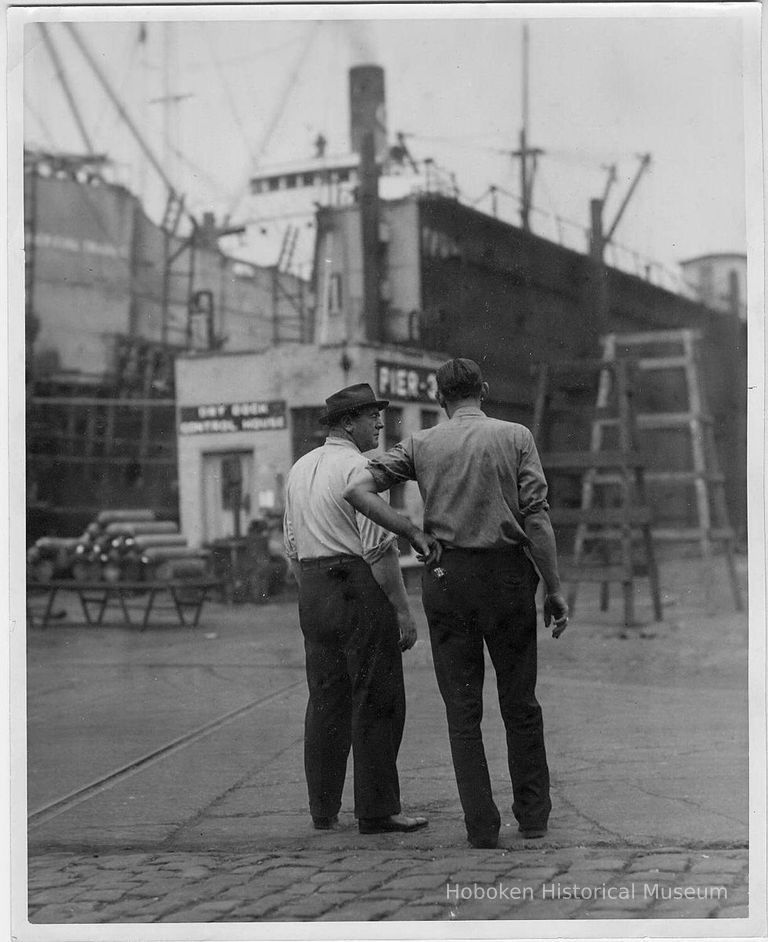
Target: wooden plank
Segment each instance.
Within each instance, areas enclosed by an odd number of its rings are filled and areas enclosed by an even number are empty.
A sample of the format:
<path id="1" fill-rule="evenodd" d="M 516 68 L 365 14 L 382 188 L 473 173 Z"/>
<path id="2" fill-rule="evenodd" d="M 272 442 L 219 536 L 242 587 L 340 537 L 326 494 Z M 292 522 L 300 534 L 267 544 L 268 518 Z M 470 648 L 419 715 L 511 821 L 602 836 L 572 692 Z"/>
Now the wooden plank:
<path id="1" fill-rule="evenodd" d="M 688 427 L 693 422 L 712 423 L 713 419 L 709 415 L 686 412 L 684 413 L 641 413 L 636 416 L 636 427 L 645 429 L 678 427 Z M 595 423 L 604 426 L 614 426 L 619 424 L 619 418 L 599 418 L 595 418 Z"/>
<path id="2" fill-rule="evenodd" d="M 540 459 L 544 469 L 589 469 L 623 467 L 636 468 L 645 466 L 647 462 L 645 456 L 637 451 L 606 450 L 597 452 L 587 451 L 552 452 L 541 454 Z"/>
<path id="3" fill-rule="evenodd" d="M 564 373 L 598 373 L 604 369 L 612 369 L 614 364 L 599 358 L 583 358 L 585 359 L 562 360 L 546 364 L 551 375 L 557 375 L 558 379 Z"/>
<path id="4" fill-rule="evenodd" d="M 626 578 L 626 573 L 624 567 L 620 565 L 610 566 L 596 566 L 561 563 L 559 567 L 561 579 L 568 582 L 587 582 L 591 583 L 614 582 L 623 582 Z"/>
<path id="5" fill-rule="evenodd" d="M 645 343 L 658 342 L 679 342 L 689 336 L 695 339 L 700 339 L 702 335 L 699 330 L 686 328 L 663 330 L 649 332 L 623 333 L 615 335 L 618 341 L 624 345 L 637 345 Z"/>
<path id="6" fill-rule="evenodd" d="M 549 382 L 549 365 L 543 362 L 539 367 L 537 388 L 534 409 L 534 416 L 531 431 L 535 441 L 539 441 L 542 430 L 543 418 L 549 394 L 548 388 Z"/>
<path id="7" fill-rule="evenodd" d="M 701 540 L 702 536 L 705 532 L 700 528 L 684 528 L 678 529 L 666 528 L 652 529 L 653 537 L 658 540 L 677 541 L 685 541 L 696 542 Z M 726 541 L 734 539 L 734 531 L 730 528 L 725 528 L 719 527 L 710 529 L 708 532 L 709 539 L 713 541 Z"/>
<path id="8" fill-rule="evenodd" d="M 588 508 L 554 508 L 550 510 L 549 515 L 553 524 L 560 525 L 575 525 L 620 526 L 625 523 L 635 526 L 645 525 L 651 523 L 651 513 L 648 507 L 613 507 L 609 508 L 592 507 Z M 587 534 L 585 538 L 596 537 L 597 534 Z"/>
<path id="9" fill-rule="evenodd" d="M 67 464 L 80 464 L 85 465 L 94 464 L 100 467 L 126 465 L 134 461 L 134 457 L 113 455 L 109 459 L 96 456 L 90 458 L 80 455 L 64 455 L 53 452 L 37 452 L 31 457 L 38 459 L 45 457 L 53 457 L 57 462 Z M 176 458 L 148 457 L 141 462 L 146 465 L 176 467 L 177 463 Z"/>
<path id="10" fill-rule="evenodd" d="M 645 482 L 676 484 L 690 484 L 702 477 L 711 483 L 724 483 L 724 477 L 720 474 L 709 473 L 702 475 L 694 471 L 656 471 L 650 470 L 646 467 L 644 471 Z M 616 485 L 623 482 L 623 476 L 618 473 L 601 473 L 594 476 L 593 481 L 594 485 Z"/>
<path id="11" fill-rule="evenodd" d="M 636 362 L 637 366 L 640 370 L 647 371 L 661 370 L 687 367 L 689 363 L 689 358 L 684 354 L 666 357 L 651 357 L 639 358 Z"/>
<path id="12" fill-rule="evenodd" d="M 56 396 L 50 397 L 34 396 L 30 398 L 31 405 L 52 405 L 95 406 L 110 405 L 126 408 L 133 408 L 146 406 L 156 408 L 176 408 L 176 399 L 151 399 L 136 398 L 128 399 L 124 398 L 78 397 Z"/>
<path id="13" fill-rule="evenodd" d="M 673 483 L 691 483 L 698 479 L 703 479 L 711 483 L 724 483 L 724 475 L 714 472 L 682 471 L 656 471 L 646 470 L 645 474 L 646 480 Z"/>

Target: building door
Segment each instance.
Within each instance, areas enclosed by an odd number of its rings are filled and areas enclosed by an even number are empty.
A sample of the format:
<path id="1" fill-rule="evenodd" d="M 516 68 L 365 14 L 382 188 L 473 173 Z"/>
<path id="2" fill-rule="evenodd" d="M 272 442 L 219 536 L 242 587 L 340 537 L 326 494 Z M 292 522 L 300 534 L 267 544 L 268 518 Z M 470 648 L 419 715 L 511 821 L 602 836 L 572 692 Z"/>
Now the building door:
<path id="1" fill-rule="evenodd" d="M 250 451 L 213 453 L 203 454 L 203 499 L 204 541 L 208 542 L 225 537 L 245 536 L 250 517 L 250 507 L 253 478 L 253 455 Z"/>

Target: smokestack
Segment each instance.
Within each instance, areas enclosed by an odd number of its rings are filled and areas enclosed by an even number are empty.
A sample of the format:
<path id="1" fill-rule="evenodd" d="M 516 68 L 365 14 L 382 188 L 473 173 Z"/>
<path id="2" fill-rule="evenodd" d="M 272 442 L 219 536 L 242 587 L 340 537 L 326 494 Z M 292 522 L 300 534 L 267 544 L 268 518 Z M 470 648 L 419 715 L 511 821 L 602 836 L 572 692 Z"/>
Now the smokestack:
<path id="1" fill-rule="evenodd" d="M 363 271 L 363 315 L 366 339 L 370 341 L 378 341 L 382 339 L 379 259 L 379 213 L 378 168 L 375 158 L 374 147 L 375 137 L 373 131 L 367 131 L 361 136 L 359 201 L 360 209 Z"/>
<path id="2" fill-rule="evenodd" d="M 350 116 L 350 138 L 351 150 L 361 155 L 363 138 L 366 133 L 373 133 L 375 157 L 380 161 L 385 160 L 387 153 L 387 131 L 384 70 L 379 65 L 359 65 L 351 68 L 349 72 Z"/>

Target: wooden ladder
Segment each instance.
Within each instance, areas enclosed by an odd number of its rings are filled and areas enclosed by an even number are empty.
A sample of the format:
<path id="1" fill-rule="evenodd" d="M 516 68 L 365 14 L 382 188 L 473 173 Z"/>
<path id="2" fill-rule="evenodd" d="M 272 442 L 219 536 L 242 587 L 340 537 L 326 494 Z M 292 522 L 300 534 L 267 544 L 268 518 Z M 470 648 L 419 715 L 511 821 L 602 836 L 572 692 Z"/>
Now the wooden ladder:
<path id="1" fill-rule="evenodd" d="M 601 610 L 608 610 L 608 583 L 620 582 L 623 590 L 625 626 L 635 625 L 634 582 L 641 575 L 648 576 L 655 620 L 662 621 L 662 611 L 658 575 L 651 529 L 651 514 L 647 503 L 644 475 L 644 457 L 637 451 L 632 394 L 632 364 L 625 359 L 581 360 L 540 365 L 532 433 L 542 449 L 541 459 L 546 475 L 577 474 L 580 479 L 580 504 L 574 507 L 554 506 L 550 514 L 554 527 L 575 527 L 572 561 L 563 566 L 563 578 L 569 584 L 568 605 L 574 611 L 579 583 L 596 582 L 601 584 Z M 546 451 L 549 438 L 544 420 L 551 414 L 551 401 L 568 389 L 569 380 L 583 390 L 584 384 L 597 381 L 597 387 L 589 448 L 564 451 Z M 616 443 L 606 448 L 603 434 L 604 422 L 611 422 L 618 430 Z M 644 567 L 635 564 L 634 548 L 638 535 L 643 549 Z M 559 412 L 575 412 L 574 408 L 560 407 Z"/>
<path id="2" fill-rule="evenodd" d="M 675 411 L 669 411 L 669 402 L 663 403 L 662 410 L 637 411 L 636 421 L 646 453 L 654 453 L 653 467 L 645 472 L 653 501 L 654 485 L 664 488 L 681 506 L 686 502 L 686 488 L 694 487 L 695 501 L 687 501 L 697 513 L 695 526 L 674 525 L 664 521 L 664 514 L 657 509 L 655 515 L 658 525 L 654 527 L 654 538 L 659 541 L 698 543 L 705 566 L 706 592 L 711 593 L 714 582 L 714 551 L 717 544 L 721 544 L 736 611 L 743 610 L 744 604 L 735 567 L 734 552 L 735 535 L 730 525 L 725 496 L 725 479 L 720 470 L 711 417 L 707 411 L 699 358 L 700 333 L 693 328 L 635 333 L 612 333 L 602 338 L 605 361 L 620 362 L 622 357 L 631 357 L 638 371 L 638 394 L 641 382 L 646 391 L 653 393 L 653 379 L 658 378 L 657 386 L 673 380 L 673 371 L 682 372 L 683 381 L 680 385 L 685 403 Z M 681 431 L 691 452 L 687 468 L 675 469 L 663 465 L 664 456 L 670 452 L 652 438 Z"/>

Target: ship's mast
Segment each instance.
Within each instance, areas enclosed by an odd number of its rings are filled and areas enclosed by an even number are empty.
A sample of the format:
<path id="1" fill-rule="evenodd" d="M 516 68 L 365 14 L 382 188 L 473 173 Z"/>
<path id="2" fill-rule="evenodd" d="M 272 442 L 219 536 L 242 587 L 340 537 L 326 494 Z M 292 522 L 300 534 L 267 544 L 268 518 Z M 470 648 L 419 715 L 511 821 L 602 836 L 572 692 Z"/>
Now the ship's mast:
<path id="1" fill-rule="evenodd" d="M 524 22 L 522 37 L 522 125 L 519 135 L 519 149 L 511 152 L 512 158 L 520 158 L 521 224 L 524 231 L 530 231 L 530 211 L 532 206 L 533 188 L 537 166 L 537 158 L 544 153 L 543 149 L 528 146 L 529 106 L 529 31 L 528 24 Z"/>

